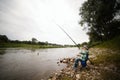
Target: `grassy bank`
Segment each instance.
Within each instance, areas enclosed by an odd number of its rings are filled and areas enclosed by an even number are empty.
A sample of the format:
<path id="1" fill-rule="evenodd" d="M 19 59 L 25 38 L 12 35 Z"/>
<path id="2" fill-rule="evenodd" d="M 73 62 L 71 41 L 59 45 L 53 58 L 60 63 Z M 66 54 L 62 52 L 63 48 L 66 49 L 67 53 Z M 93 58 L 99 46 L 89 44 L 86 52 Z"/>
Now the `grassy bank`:
<path id="1" fill-rule="evenodd" d="M 94 47 L 102 48 L 106 48 L 113 49 L 120 50 L 120 36 L 116 37 L 115 38 L 108 41 L 102 43 Z"/>
<path id="2" fill-rule="evenodd" d="M 101 70 L 101 76 L 103 80 L 120 80 L 120 74 L 119 76 L 120 72 L 120 36 L 117 37 L 111 40 L 105 42 L 101 44 L 94 47 L 93 49 L 95 49 L 96 47 L 97 50 L 93 52 L 96 56 L 96 57 L 97 58 L 93 59 L 93 63 L 97 66 L 104 65 L 102 66 L 107 67 L 105 68 L 109 70 Z"/>
<path id="3" fill-rule="evenodd" d="M 17 47 L 22 48 L 59 48 L 64 46 L 60 46 L 50 45 L 44 45 L 32 44 L 18 43 L 0 43 L 0 48 L 19 48 Z"/>

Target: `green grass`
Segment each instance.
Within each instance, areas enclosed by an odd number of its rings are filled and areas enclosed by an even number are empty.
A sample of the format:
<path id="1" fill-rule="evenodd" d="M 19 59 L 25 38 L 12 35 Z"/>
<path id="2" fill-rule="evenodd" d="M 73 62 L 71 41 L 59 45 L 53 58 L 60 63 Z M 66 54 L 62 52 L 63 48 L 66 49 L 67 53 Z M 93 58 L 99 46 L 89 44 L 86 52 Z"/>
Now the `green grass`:
<path id="1" fill-rule="evenodd" d="M 97 57 L 94 61 L 95 64 L 101 64 L 99 63 L 108 64 L 114 64 L 120 66 L 120 36 L 117 37 L 113 39 L 100 44 L 94 47 L 94 48 L 98 47 L 96 48 L 101 48 L 102 49 L 103 48 L 104 49 L 105 47 L 106 51 L 103 51 L 102 54 L 97 55 L 96 57 Z"/>
<path id="2" fill-rule="evenodd" d="M 120 50 L 120 36 L 116 37 L 115 38 L 108 41 L 106 41 L 102 43 L 100 45 L 94 46 L 96 47 L 103 48 L 107 48 Z"/>
<path id="3" fill-rule="evenodd" d="M 120 36 L 116 37 L 115 38 L 108 41 L 102 43 L 96 46 L 93 47 L 96 48 L 100 48 L 101 50 L 104 49 L 102 50 L 106 49 L 106 51 L 103 51 L 102 54 L 98 54 L 96 57 L 96 59 L 92 60 L 95 65 L 98 66 L 99 64 L 103 64 L 104 66 L 108 66 L 112 64 L 113 65 L 118 68 L 116 69 L 119 70 L 120 70 Z M 105 70 L 101 70 L 101 76 L 103 80 L 120 80 L 120 74 L 117 72 L 109 71 Z"/>
<path id="4" fill-rule="evenodd" d="M 30 44 L 18 43 L 0 43 L 0 48 L 18 48 L 16 47 L 23 48 L 58 48 L 59 46 L 46 45 L 42 45 L 34 44 Z"/>
<path id="5" fill-rule="evenodd" d="M 110 52 L 106 51 L 99 55 L 97 55 L 97 58 L 94 62 L 97 64 L 101 63 L 105 63 L 106 65 L 106 62 L 109 63 L 119 64 L 118 63 L 120 64 L 120 36 L 116 37 L 115 38 L 100 44 L 94 47 L 101 48 L 105 48 L 109 50 L 113 50 L 111 51 L 116 52 L 114 54 L 109 51 Z"/>
<path id="6" fill-rule="evenodd" d="M 120 54 L 112 54 L 106 53 L 108 54 L 104 53 L 96 56 L 97 58 L 94 60 L 93 61 L 94 64 L 97 65 L 102 64 L 106 65 L 113 64 L 120 67 Z"/>

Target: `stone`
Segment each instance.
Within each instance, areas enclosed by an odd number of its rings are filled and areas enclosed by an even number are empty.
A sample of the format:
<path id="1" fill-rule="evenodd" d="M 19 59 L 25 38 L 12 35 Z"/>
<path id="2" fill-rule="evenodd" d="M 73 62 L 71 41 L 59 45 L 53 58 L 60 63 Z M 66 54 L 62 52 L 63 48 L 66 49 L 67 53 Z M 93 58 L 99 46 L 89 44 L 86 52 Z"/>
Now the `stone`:
<path id="1" fill-rule="evenodd" d="M 78 79 L 80 79 L 80 74 L 76 74 L 76 79 L 80 80 Z"/>
<path id="2" fill-rule="evenodd" d="M 55 75 L 58 75 L 58 73 L 55 73 Z"/>
<path id="3" fill-rule="evenodd" d="M 52 79 L 52 80 L 56 80 L 56 76 L 55 75 Z"/>
<path id="4" fill-rule="evenodd" d="M 60 60 L 60 64 L 61 63 L 64 61 Z"/>
<path id="5" fill-rule="evenodd" d="M 109 70 L 109 67 L 104 67 L 105 70 Z"/>
<path id="6" fill-rule="evenodd" d="M 70 75 L 70 72 L 66 72 L 67 75 Z"/>
<path id="7" fill-rule="evenodd" d="M 96 65 L 94 68 L 98 70 L 99 69 Z"/>
<path id="8" fill-rule="evenodd" d="M 70 76 L 73 77 L 74 75 L 73 71 Z"/>
<path id="9" fill-rule="evenodd" d="M 69 62 L 66 60 L 61 61 L 64 63 L 65 63 Z"/>
<path id="10" fill-rule="evenodd" d="M 73 62 L 75 60 L 71 59 L 70 62 Z"/>

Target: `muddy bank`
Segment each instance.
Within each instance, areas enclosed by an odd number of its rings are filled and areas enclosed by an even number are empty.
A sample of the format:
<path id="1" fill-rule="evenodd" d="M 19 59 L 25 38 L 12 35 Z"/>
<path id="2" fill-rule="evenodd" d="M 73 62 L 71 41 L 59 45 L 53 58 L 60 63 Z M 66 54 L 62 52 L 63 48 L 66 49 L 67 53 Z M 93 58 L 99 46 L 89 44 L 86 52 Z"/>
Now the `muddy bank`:
<path id="1" fill-rule="evenodd" d="M 117 61 L 115 62 L 113 57 L 115 56 L 113 55 L 118 55 L 116 56 L 120 55 L 118 52 L 120 51 L 115 51 L 107 49 L 103 49 L 95 48 L 94 49 L 90 49 L 90 60 L 92 60 L 93 64 L 91 64 L 88 60 L 87 63 L 87 67 L 85 68 L 81 68 L 81 65 L 78 66 L 77 71 L 75 71 L 73 70 L 73 66 L 75 58 L 65 58 L 61 60 L 58 63 L 57 61 L 58 66 L 59 64 L 63 64 L 63 63 L 67 65 L 65 68 L 51 75 L 49 79 L 47 80 L 120 80 L 120 67 L 119 69 L 120 63 L 120 59 L 114 59 Z M 110 57 L 110 59 L 108 63 L 106 60 L 106 58 L 109 59 L 109 58 L 106 57 L 111 56 Z M 100 57 L 100 60 L 99 57 L 99 56 L 103 56 L 102 57 L 102 58 Z M 114 58 L 118 58 L 120 57 L 116 57 Z M 108 54 L 110 55 L 107 55 Z"/>

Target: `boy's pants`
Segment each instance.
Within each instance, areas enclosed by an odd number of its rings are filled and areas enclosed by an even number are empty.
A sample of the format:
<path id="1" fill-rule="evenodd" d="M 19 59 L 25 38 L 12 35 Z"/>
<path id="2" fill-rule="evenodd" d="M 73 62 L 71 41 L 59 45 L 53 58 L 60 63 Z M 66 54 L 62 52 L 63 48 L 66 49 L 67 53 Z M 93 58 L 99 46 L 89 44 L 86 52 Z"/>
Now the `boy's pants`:
<path id="1" fill-rule="evenodd" d="M 82 67 L 86 67 L 87 63 L 86 65 L 86 61 L 82 61 L 81 59 L 77 58 L 76 58 L 73 66 L 74 68 L 78 68 L 77 67 L 79 63 L 80 60 Z"/>

